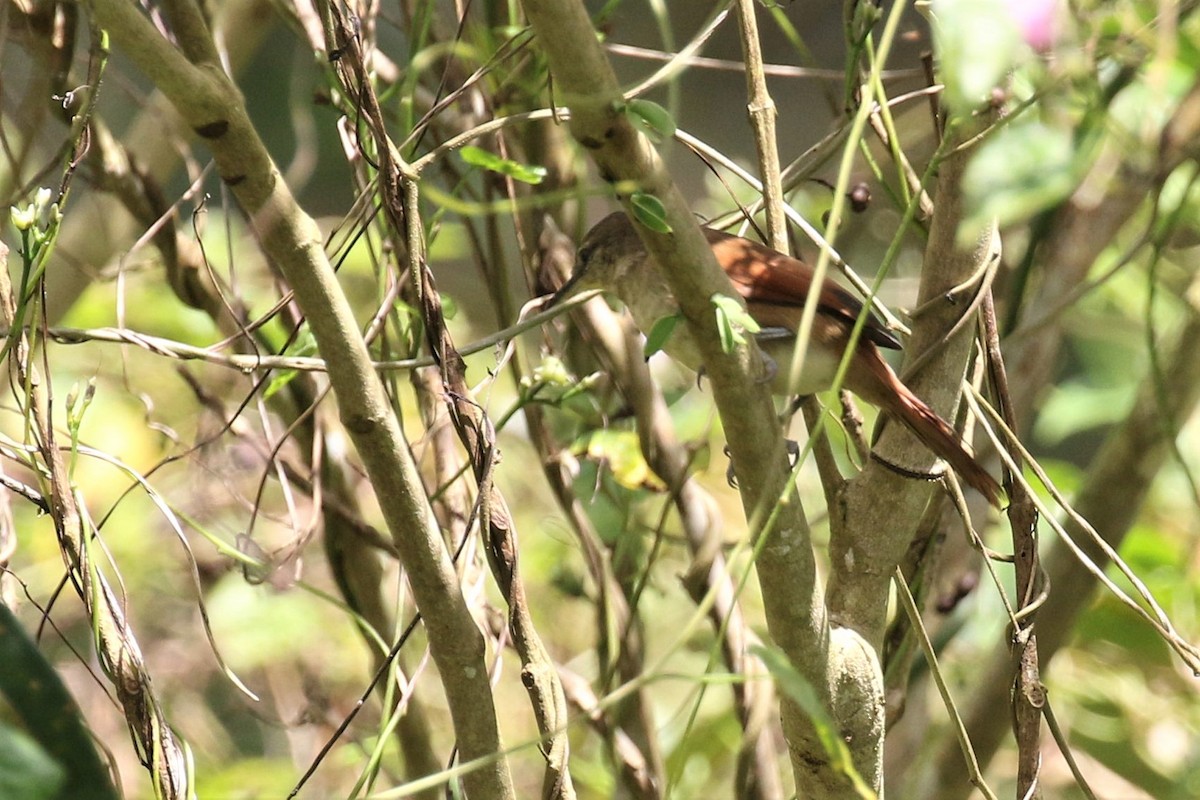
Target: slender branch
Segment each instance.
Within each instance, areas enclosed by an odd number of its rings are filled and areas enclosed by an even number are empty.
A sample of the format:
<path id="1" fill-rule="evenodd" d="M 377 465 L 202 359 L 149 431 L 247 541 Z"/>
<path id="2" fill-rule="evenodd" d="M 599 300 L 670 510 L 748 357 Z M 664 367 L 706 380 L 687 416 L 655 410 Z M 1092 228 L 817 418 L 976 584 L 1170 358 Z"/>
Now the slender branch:
<path id="1" fill-rule="evenodd" d="M 597 732 L 604 738 L 612 740 L 622 782 L 635 800 L 652 800 L 662 796 L 657 775 L 635 742 L 623 730 L 610 728 L 604 711 L 587 680 L 560 665 L 559 673 L 568 701 L 580 710 Z"/>
<path id="2" fill-rule="evenodd" d="M 244 210 L 263 250 L 288 280 L 329 368 L 329 379 L 337 397 L 340 416 L 365 465 L 428 630 L 431 650 L 443 682 L 464 761 L 486 758 L 486 765 L 463 778 L 469 794 L 479 797 L 511 797 L 511 784 L 503 759 L 494 758 L 501 749 L 482 637 L 465 602 L 403 434 L 374 369 L 350 305 L 323 250 L 323 239 L 314 221 L 296 203 L 252 125 L 236 86 L 217 68 L 193 65 L 161 37 L 137 8 L 126 0 L 93 0 L 94 15 L 133 62 L 166 94 L 190 125 L 211 147 L 219 173 Z"/>
<path id="3" fill-rule="evenodd" d="M 691 56 L 680 58 L 677 54 L 631 45 L 612 42 L 607 42 L 604 49 L 613 54 L 652 61 L 668 62 L 675 61 L 688 67 L 737 72 L 745 72 L 745 62 L 702 56 Z M 764 64 L 762 72 L 766 76 L 835 81 L 840 82 L 845 80 L 845 71 L 838 69 L 826 69 L 779 64 Z M 880 77 L 885 80 L 909 80 L 922 74 L 920 69 L 883 70 Z"/>
<path id="4" fill-rule="evenodd" d="M 763 186 L 763 197 L 769 239 L 767 243 L 780 252 L 789 252 L 786 223 L 783 213 L 784 199 L 777 142 L 775 133 L 776 107 L 767 87 L 764 72 L 764 63 L 756 19 L 757 4 L 752 0 L 737 0 L 738 29 L 742 46 L 749 99 L 748 112 L 754 136 Z"/>
<path id="5" fill-rule="evenodd" d="M 722 639 L 722 656 L 730 673 L 746 675 L 747 680 L 732 684 L 737 713 L 745 734 L 741 756 L 744 764 L 737 789 L 739 798 L 782 798 L 772 731 L 761 724 L 761 708 L 774 705 L 774 694 L 769 683 L 751 678 L 766 671 L 760 660 L 747 651 L 756 638 L 744 619 L 733 578 L 721 548 L 721 520 L 712 497 L 688 474 L 689 459 L 675 433 L 666 401 L 653 381 L 644 357 L 641 338 L 627 318 L 614 313 L 604 302 L 591 302 L 579 308 L 574 319 L 600 354 L 611 377 L 635 415 L 643 455 L 651 469 L 666 483 L 674 502 L 692 559 L 683 583 L 697 603 L 712 592 L 711 618 Z M 558 278 L 565 281 L 571 261 L 569 244 L 554 240 L 546 244 L 542 269 L 559 267 Z"/>
<path id="6" fill-rule="evenodd" d="M 639 230 L 651 255 L 662 266 L 704 361 L 727 437 L 758 556 L 756 561 L 768 626 L 776 642 L 825 703 L 833 709 L 852 744 L 856 768 L 872 780 L 879 774 L 872 732 L 859 728 L 858 704 L 882 700 L 855 695 L 852 703 L 831 703 L 832 693 L 845 689 L 851 674 L 870 674 L 869 652 L 849 641 L 831 640 L 819 591 L 809 530 L 788 475 L 781 434 L 765 384 L 754 379 L 762 372 L 761 357 L 753 343 L 725 353 L 712 323 L 711 297 L 717 293 L 735 296 L 692 218 L 688 204 L 674 186 L 656 152 L 623 116 L 624 99 L 580 1 L 525 0 L 523 6 L 549 62 L 558 93 L 571 109 L 571 130 L 595 161 L 602 177 L 612 185 L 631 185 L 662 202 L 669 234 Z M 831 766 L 809 717 L 785 697 L 782 721 L 799 792 L 819 797 L 845 792 L 850 780 Z"/>
<path id="7" fill-rule="evenodd" d="M 851 484 L 841 507 L 835 511 L 835 530 L 841 533 L 831 538 L 831 576 L 829 599 L 831 614 L 875 642 L 881 642 L 891 575 L 907 549 L 933 488 L 926 482 L 925 488 L 873 459 Z M 929 311 L 915 321 L 913 335 L 907 349 L 906 364 L 920 359 L 925 367 L 908 381 L 909 386 L 945 418 L 952 418 L 972 344 L 971 326 L 961 326 L 958 335 L 945 340 L 946 331 L 954 329 L 964 308 L 971 304 L 948 302 L 946 292 L 981 270 L 997 258 L 998 234 L 991 228 L 967 251 L 957 247 L 956 237 L 963 209 L 960 183 L 967 156 L 956 152 L 941 162 L 936 204 L 918 302 Z M 889 425 L 874 450 L 884 463 L 902 465 L 910 474 L 929 473 L 937 459 L 899 425 Z"/>
<path id="8" fill-rule="evenodd" d="M 641 644 L 642 623 L 613 567 L 614 555 L 604 547 L 592 522 L 581 508 L 564 469 L 564 454 L 551 436 L 543 409 L 535 404 L 524 407 L 532 439 L 540 454 L 550 483 L 579 540 L 588 569 L 597 588 L 597 650 L 606 688 L 613 677 L 629 684 L 645 673 L 645 649 Z M 677 473 L 660 463 L 663 459 L 680 464 L 680 475 L 686 467 L 677 442 L 647 435 L 644 405 L 652 390 L 639 339 L 629 320 L 618 316 L 602 302 L 590 302 L 580 307 L 574 317 L 582 332 L 608 366 L 614 382 L 634 409 L 646 462 L 671 487 Z M 623 747 L 637 747 L 651 786 L 666 786 L 665 770 L 648 692 L 639 690 L 617 705 L 608 725 L 615 729 L 606 737 L 614 757 L 625 762 Z M 554 285 L 565 283 L 574 260 L 574 243 L 548 222 L 541 235 L 541 274 Z M 697 505 L 688 511 L 679 512 L 688 541 L 701 527 L 700 537 L 716 532 L 708 526 L 707 505 Z M 646 372 L 645 381 L 630 385 L 628 367 L 636 362 Z M 628 788 L 635 796 L 642 791 L 641 780 Z M 623 769 L 622 776 L 628 782 L 636 776 Z"/>
<path id="9" fill-rule="evenodd" d="M 928 664 L 934 682 L 951 719 L 951 727 L 966 766 L 970 783 L 981 791 L 988 800 L 996 800 L 996 796 L 987 784 L 969 736 L 937 659 L 936 651 L 926 629 L 916 602 L 908 587 L 904 573 L 897 567 L 893 577 L 898 598 Z"/>
<path id="10" fill-rule="evenodd" d="M 342 52 L 343 82 L 361 107 L 380 159 L 381 177 L 379 184 L 386 217 L 393 237 L 403 237 L 414 294 L 420 305 L 426 336 L 439 369 L 444 389 L 444 398 L 460 442 L 467 451 L 479 491 L 480 528 L 485 531 L 489 567 L 509 607 L 508 626 L 515 649 L 521 658 L 523 679 L 544 744 L 545 766 L 542 797 L 557 800 L 574 800 L 575 790 L 569 767 L 570 745 L 566 734 L 567 710 L 565 697 L 549 654 L 535 627 L 519 567 L 516 525 L 506 500 L 494 482 L 494 468 L 498 455 L 494 427 L 465 380 L 465 364 L 446 328 L 440 297 L 425 258 L 424 232 L 420 212 L 420 185 L 388 136 L 381 108 L 369 80 L 356 37 L 347 27 L 338 6 L 331 5 L 321 10 L 329 15 L 334 30 L 328 46 Z"/>
<path id="11" fill-rule="evenodd" d="M 1097 530 L 1110 548 L 1118 548 L 1134 523 L 1155 476 L 1170 456 L 1169 437 L 1178 432 L 1164 431 L 1160 391 L 1173 420 L 1186 420 L 1200 404 L 1200 311 L 1193 307 L 1185 325 L 1181 328 L 1161 376 L 1147 376 L 1140 387 L 1130 413 L 1120 427 L 1113 431 L 1094 458 L 1074 504 L 1076 515 L 1065 525 L 1069 534 L 1081 544 L 1094 566 L 1087 567 L 1065 540 L 1057 540 L 1044 559 L 1048 585 L 1060 589 L 1049 594 L 1039 612 L 1038 646 L 1042 669 L 1046 669 L 1054 655 L 1066 645 L 1080 615 L 1091 605 L 1099 579 L 1093 569 L 1102 569 L 1110 560 L 1105 552 L 1074 519 L 1097 520 Z M 968 732 L 981 764 L 986 765 L 996 753 L 1009 728 L 1009 717 L 995 713 L 1010 701 L 1012 661 L 1006 646 L 995 651 L 979 669 L 978 689 L 964 715 Z M 948 741 L 941 744 L 931 783 L 914 796 L 951 800 L 966 798 L 969 788 L 962 779 L 961 759 Z"/>
<path id="12" fill-rule="evenodd" d="M 1040 680 L 1038 641 L 1035 624 L 1046 587 L 1040 557 L 1037 510 L 1023 483 L 1013 482 L 1007 514 L 1012 533 L 1016 589 L 1016 613 L 1019 617 L 1011 633 L 1013 670 L 1013 725 L 1018 747 L 1017 794 L 1021 797 L 1036 800 L 1042 797 L 1040 775 L 1042 762 L 1041 739 L 1041 718 L 1045 700 L 1045 689 Z M 1007 374 L 1001 352 L 993 298 L 990 287 L 985 290 L 982 318 L 988 365 L 1001 414 L 1009 429 L 1018 429 L 1013 416 Z M 1017 464 L 1021 463 L 1016 447 L 1010 447 L 1009 456 Z"/>
<path id="13" fill-rule="evenodd" d="M 150 675 L 120 599 L 92 557 L 93 538 L 96 533 L 80 494 L 75 489 L 61 449 L 57 446 L 51 411 L 52 392 L 50 375 L 42 376 L 32 363 L 33 348 L 26 334 L 17 336 L 8 359 L 14 385 L 25 389 L 24 399 L 32 427 L 28 432 L 34 438 L 44 468 L 42 496 L 48 499 L 60 551 L 69 577 L 87 611 L 94 633 L 94 642 L 100 665 L 113 685 L 131 735 L 154 781 L 156 795 L 171 800 L 186 800 L 192 796 L 188 750 L 170 726 L 151 684 Z M 17 307 L 7 263 L 8 247 L 0 241 L 0 320 L 11 327 Z"/>
<path id="14" fill-rule="evenodd" d="M 104 163 L 96 170 L 105 184 L 109 178 L 122 176 L 110 174 L 114 167 L 121 168 L 113 159 L 136 153 L 137 180 L 162 185 L 180 168 L 190 131 L 161 93 L 153 92 L 122 134 L 120 149 L 97 147 L 98 139 L 94 139 L 89 161 Z M 65 217 L 55 257 L 48 271 L 47 316 L 51 323 L 58 321 L 70 309 L 93 278 L 93 271 L 78 265 L 103 265 L 111 260 L 118 243 L 137 237 L 134 220 L 121 215 L 105 215 L 105 236 L 96 236 L 95 220 L 90 215 L 80 214 Z M 269 4 L 266 0 L 229 0 L 221 3 L 214 16 L 214 27 L 220 32 L 225 62 L 235 76 L 248 64 L 270 27 L 261 23 Z M 143 219 L 135 214 L 137 224 L 144 226 Z M 168 269 L 173 265 L 166 254 Z"/>

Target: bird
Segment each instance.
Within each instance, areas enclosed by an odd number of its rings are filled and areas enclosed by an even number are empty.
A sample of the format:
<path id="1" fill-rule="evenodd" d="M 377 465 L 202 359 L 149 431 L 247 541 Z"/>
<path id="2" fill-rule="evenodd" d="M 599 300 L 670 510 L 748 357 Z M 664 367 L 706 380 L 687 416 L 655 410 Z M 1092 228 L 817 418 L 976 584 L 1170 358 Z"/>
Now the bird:
<path id="1" fill-rule="evenodd" d="M 755 336 L 769 362 L 790 364 L 801 315 L 813 283 L 814 269 L 806 263 L 755 241 L 701 226 L 716 259 L 745 303 L 749 314 L 762 329 Z M 868 311 L 842 386 L 906 426 L 933 453 L 944 460 L 971 486 L 1000 508 L 1005 495 L 1000 485 L 975 459 L 955 429 L 901 381 L 880 353 L 880 348 L 901 350 L 901 343 L 874 314 Z M 579 244 L 571 276 L 552 298 L 550 306 L 584 290 L 599 289 L 616 295 L 629 311 L 639 330 L 648 334 L 661 319 L 681 313 L 664 274 L 645 247 L 628 215 L 618 210 L 594 225 Z M 847 290 L 830 280 L 821 285 L 808 349 L 797 385 L 789 386 L 787 370 L 774 369 L 770 379 L 774 393 L 808 395 L 830 389 L 858 318 L 864 314 L 863 304 Z M 675 326 L 662 349 L 675 360 L 700 373 L 703 365 L 698 347 L 682 326 Z"/>

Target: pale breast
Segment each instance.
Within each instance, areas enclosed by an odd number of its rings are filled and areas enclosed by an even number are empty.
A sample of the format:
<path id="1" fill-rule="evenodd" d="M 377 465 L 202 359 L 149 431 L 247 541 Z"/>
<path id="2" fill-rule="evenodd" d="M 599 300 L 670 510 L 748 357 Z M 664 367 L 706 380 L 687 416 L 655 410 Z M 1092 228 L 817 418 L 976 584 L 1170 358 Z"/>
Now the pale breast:
<path id="1" fill-rule="evenodd" d="M 792 389 L 793 393 L 800 395 L 808 395 L 827 390 L 831 387 L 840 361 L 839 355 L 821 343 L 811 340 L 805 356 L 798 382 Z M 795 337 L 790 337 L 786 339 L 760 340 L 759 344 L 766 356 L 775 362 L 775 374 L 772 381 L 772 391 L 777 394 L 785 394 L 788 390 L 788 377 L 794 355 L 795 345 Z"/>
<path id="2" fill-rule="evenodd" d="M 629 310 L 637 326 L 644 334 L 649 335 L 659 321 L 679 314 L 679 308 L 664 280 L 655 272 L 626 276 L 621 282 L 618 293 Z M 673 358 L 693 370 L 699 370 L 702 362 L 699 352 L 680 317 L 663 347 L 664 351 Z"/>

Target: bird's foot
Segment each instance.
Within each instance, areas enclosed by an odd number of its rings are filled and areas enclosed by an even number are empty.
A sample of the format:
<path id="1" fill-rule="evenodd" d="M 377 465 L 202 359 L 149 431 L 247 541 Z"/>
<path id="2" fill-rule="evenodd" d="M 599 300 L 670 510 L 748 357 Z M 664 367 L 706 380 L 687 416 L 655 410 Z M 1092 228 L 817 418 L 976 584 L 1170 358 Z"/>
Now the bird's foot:
<path id="1" fill-rule="evenodd" d="M 785 439 L 788 459 L 788 464 L 789 470 L 794 469 L 798 462 L 800 457 L 801 451 L 799 444 L 795 440 Z M 726 472 L 726 479 L 731 488 L 737 488 L 737 478 L 732 459 L 732 455 L 727 444 L 723 452 L 730 460 Z"/>
<path id="2" fill-rule="evenodd" d="M 763 352 L 762 355 L 764 371 L 762 375 L 755 381 L 760 384 L 768 384 L 773 383 L 778 373 L 778 364 L 775 359 Z"/>
<path id="3" fill-rule="evenodd" d="M 765 347 L 768 343 L 791 340 L 795 340 L 795 334 L 789 329 L 782 327 L 765 327 L 755 334 L 755 338 L 761 349 L 764 367 L 764 375 L 759 379 L 758 383 L 772 383 L 778 375 L 779 366 L 776 360 L 767 354 Z"/>

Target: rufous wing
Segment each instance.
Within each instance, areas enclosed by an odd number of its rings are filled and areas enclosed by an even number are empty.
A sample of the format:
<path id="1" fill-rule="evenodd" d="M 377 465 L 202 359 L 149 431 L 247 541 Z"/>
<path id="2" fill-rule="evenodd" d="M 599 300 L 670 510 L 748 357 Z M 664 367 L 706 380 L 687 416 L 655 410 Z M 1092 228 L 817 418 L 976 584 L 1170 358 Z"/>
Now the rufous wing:
<path id="1" fill-rule="evenodd" d="M 792 319 L 790 328 L 795 331 L 799 317 L 812 286 L 814 269 L 804 262 L 747 239 L 705 227 L 704 232 L 718 260 L 740 294 L 748 303 L 759 307 L 772 305 L 780 307 L 776 317 Z M 818 305 L 819 310 L 852 328 L 863 311 L 863 305 L 856 297 L 833 281 L 828 279 L 822 284 Z M 876 316 L 868 312 L 863 334 L 866 339 L 884 348 L 901 349 L 901 344 Z"/>

